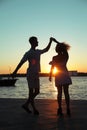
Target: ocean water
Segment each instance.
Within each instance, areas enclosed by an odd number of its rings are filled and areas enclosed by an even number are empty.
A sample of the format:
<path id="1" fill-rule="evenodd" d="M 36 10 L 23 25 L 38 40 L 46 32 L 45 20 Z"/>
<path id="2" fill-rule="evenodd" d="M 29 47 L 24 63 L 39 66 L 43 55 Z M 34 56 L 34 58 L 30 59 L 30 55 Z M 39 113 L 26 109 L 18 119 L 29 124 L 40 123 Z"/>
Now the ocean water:
<path id="1" fill-rule="evenodd" d="M 21 98 L 23 99 L 28 97 L 28 87 L 26 78 L 22 77 L 23 78 L 18 78 L 17 83 L 16 81 L 15 87 L 6 87 L 4 86 L 5 87 L 0 87 L 0 98 Z M 71 77 L 72 79 L 72 86 L 71 84 L 69 88 L 70 98 L 73 100 L 87 100 L 87 77 Z M 57 97 L 57 91 L 55 85 L 54 79 L 53 77 L 52 82 L 49 82 L 49 78 L 47 77 L 40 77 L 40 94 L 35 98 L 39 99 L 37 98 L 42 99 L 56 99 Z M 63 97 L 64 99 L 64 94 Z"/>

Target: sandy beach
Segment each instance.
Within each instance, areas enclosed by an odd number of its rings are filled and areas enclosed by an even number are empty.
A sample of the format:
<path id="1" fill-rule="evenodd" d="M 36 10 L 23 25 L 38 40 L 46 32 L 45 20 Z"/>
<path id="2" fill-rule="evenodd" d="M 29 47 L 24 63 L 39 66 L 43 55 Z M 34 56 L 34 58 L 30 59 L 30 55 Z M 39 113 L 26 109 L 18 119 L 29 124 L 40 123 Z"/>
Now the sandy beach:
<path id="1" fill-rule="evenodd" d="M 33 115 L 33 113 L 31 114 L 28 113 L 21 108 L 22 104 L 27 100 L 25 99 L 2 99 L 4 98 L 0 99 L 0 130 L 86 130 L 87 128 L 87 101 L 85 100 L 71 100 L 71 106 L 70 104 L 71 110 L 71 117 L 68 117 L 66 113 L 66 108 L 64 99 L 62 104 L 64 116 L 63 117 L 59 117 L 56 115 L 57 109 L 57 102 L 56 100 L 44 99 L 37 99 L 35 100 L 37 109 L 39 110 L 40 114 L 39 116 Z"/>

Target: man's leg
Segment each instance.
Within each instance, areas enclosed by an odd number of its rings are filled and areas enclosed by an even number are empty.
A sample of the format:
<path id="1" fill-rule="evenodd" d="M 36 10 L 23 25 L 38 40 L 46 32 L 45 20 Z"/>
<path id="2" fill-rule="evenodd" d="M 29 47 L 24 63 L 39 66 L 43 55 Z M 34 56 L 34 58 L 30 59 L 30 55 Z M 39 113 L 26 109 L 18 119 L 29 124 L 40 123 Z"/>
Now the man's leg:
<path id="1" fill-rule="evenodd" d="M 33 94 L 33 98 L 35 98 L 39 93 L 39 88 L 35 88 L 35 90 Z"/>
<path id="2" fill-rule="evenodd" d="M 29 108 L 29 103 L 31 102 L 33 95 L 33 89 L 31 88 L 29 88 L 29 96 L 25 104 L 21 106 L 29 113 L 31 113 L 30 109 Z"/>
<path id="3" fill-rule="evenodd" d="M 35 104 L 34 99 L 39 93 L 39 88 L 34 88 L 33 91 L 33 96 L 31 96 L 30 101 L 31 104 L 35 115 L 39 115 L 39 113 L 37 109 L 36 108 Z"/>

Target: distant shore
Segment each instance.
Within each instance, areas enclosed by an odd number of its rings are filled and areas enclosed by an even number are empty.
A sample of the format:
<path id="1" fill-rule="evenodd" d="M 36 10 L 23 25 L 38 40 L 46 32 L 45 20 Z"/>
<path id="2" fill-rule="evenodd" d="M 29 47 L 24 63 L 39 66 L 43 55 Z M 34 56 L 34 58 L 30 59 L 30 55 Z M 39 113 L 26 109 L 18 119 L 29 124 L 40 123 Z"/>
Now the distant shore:
<path id="1" fill-rule="evenodd" d="M 77 72 L 78 73 L 74 74 L 73 73 L 69 75 L 72 76 L 87 76 L 87 73 L 81 72 Z M 24 73 L 18 73 L 18 75 L 17 73 L 15 77 L 26 77 L 26 74 Z M 49 73 L 40 73 L 39 76 L 42 77 L 48 77 L 49 75 Z M 0 74 L 0 77 L 11 77 L 11 74 Z M 54 76 L 54 75 L 53 74 L 53 76 Z"/>

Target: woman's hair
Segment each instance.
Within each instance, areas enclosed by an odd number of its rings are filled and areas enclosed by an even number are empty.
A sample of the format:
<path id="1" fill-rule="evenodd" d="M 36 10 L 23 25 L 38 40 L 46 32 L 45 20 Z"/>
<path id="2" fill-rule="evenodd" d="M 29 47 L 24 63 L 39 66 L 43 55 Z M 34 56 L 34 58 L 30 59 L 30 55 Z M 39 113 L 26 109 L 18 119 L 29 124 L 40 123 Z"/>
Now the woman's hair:
<path id="1" fill-rule="evenodd" d="M 57 44 L 55 49 L 57 53 L 58 52 L 61 51 L 61 52 L 68 51 L 70 49 L 70 45 L 65 43 L 66 42 L 61 42 L 63 43 L 59 43 Z"/>

